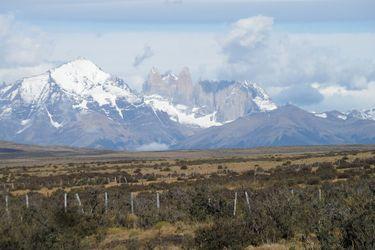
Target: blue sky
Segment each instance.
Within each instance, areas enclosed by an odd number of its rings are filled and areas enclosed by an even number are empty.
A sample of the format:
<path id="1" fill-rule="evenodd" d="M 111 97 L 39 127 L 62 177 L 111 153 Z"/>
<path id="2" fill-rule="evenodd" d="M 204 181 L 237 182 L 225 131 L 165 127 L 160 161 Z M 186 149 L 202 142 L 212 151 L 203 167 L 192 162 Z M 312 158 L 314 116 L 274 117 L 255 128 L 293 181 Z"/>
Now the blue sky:
<path id="1" fill-rule="evenodd" d="M 361 0 L 317 0 L 313 1 L 303 0 L 215 0 L 109 0 L 105 1 L 93 0 L 53 0 L 1 0 L 0 8 L 0 81 L 11 82 L 19 78 L 42 72 L 56 65 L 80 56 L 87 57 L 107 71 L 122 77 L 135 89 L 139 89 L 151 67 L 156 66 L 162 71 L 179 71 L 183 66 L 188 66 L 196 80 L 205 78 L 251 80 L 262 85 L 279 104 L 292 103 L 317 111 L 334 109 L 345 110 L 353 108 L 361 109 L 374 106 L 375 84 L 375 1 Z"/>

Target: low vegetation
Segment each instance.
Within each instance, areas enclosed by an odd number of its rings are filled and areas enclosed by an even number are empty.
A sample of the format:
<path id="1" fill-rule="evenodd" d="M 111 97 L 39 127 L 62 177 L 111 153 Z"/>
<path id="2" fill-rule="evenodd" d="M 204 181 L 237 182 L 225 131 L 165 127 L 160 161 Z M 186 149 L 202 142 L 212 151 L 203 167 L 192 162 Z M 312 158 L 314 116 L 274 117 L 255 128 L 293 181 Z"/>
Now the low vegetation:
<path id="1" fill-rule="evenodd" d="M 3 190 L 0 200 L 0 249 L 167 249 L 171 248 L 192 249 L 240 249 L 272 246 L 281 249 L 375 249 L 375 155 L 373 151 L 351 151 L 347 152 L 325 153 L 259 155 L 255 157 L 237 157 L 189 159 L 158 159 L 93 161 L 88 160 L 80 162 L 37 164 L 30 166 L 15 166 L 3 168 L 1 172 Z M 65 193 L 67 194 L 67 207 L 63 206 Z"/>

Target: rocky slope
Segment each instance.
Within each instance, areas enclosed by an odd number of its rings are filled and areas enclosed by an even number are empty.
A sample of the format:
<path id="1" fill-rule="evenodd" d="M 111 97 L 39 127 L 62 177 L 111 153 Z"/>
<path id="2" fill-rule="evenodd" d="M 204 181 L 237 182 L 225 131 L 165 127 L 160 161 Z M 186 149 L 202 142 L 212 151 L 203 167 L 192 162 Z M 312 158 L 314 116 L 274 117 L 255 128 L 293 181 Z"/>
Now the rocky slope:
<path id="1" fill-rule="evenodd" d="M 193 85 L 189 71 L 186 67 L 178 75 L 168 72 L 161 75 L 157 69 L 153 68 L 149 74 L 148 78 L 143 87 L 143 91 L 149 104 L 153 106 L 156 110 L 160 110 L 168 113 L 177 121 L 190 125 L 197 126 L 203 128 L 221 125 L 241 117 L 259 112 L 263 112 L 273 110 L 277 108 L 263 89 L 256 84 L 246 81 L 213 81 L 205 80 Z M 163 105 L 160 100 L 163 100 Z"/>

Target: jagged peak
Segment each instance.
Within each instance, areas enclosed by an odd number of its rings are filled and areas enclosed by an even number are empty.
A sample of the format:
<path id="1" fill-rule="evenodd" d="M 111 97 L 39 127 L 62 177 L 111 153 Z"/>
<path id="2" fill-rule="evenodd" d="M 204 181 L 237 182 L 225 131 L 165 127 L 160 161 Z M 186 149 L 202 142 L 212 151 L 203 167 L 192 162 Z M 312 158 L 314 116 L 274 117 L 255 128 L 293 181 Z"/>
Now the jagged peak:
<path id="1" fill-rule="evenodd" d="M 160 73 L 159 69 L 155 66 L 154 65 L 151 69 L 149 74 L 160 74 Z"/>

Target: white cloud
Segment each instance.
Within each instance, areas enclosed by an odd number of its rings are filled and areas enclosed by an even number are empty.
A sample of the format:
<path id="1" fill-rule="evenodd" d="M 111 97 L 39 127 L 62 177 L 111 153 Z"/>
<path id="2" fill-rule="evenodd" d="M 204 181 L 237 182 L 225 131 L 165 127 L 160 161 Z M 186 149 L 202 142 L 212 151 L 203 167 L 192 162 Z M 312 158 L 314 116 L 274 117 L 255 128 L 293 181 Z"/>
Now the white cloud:
<path id="1" fill-rule="evenodd" d="M 323 101 L 319 93 L 312 88 L 310 84 L 317 83 L 324 86 L 336 85 L 349 90 L 363 90 L 368 88 L 370 82 L 375 80 L 375 55 L 370 53 L 357 55 L 348 53 L 333 44 L 320 44 L 315 42 L 315 37 L 309 35 L 284 33 L 273 30 L 273 19 L 269 17 L 257 16 L 237 21 L 233 24 L 231 29 L 221 41 L 223 55 L 226 57 L 226 63 L 220 70 L 222 78 L 249 79 L 260 83 L 267 88 L 276 88 L 281 86 L 282 90 L 274 97 L 281 103 L 293 102 L 299 105 L 308 106 Z M 309 98 L 298 98 L 299 92 L 301 96 L 310 94 Z M 361 36 L 354 33 L 352 37 Z M 316 36 L 325 36 L 323 33 Z M 375 49 L 374 44 L 370 48 Z M 330 34 L 331 38 L 336 38 Z"/>
<path id="2" fill-rule="evenodd" d="M 34 66 L 15 66 L 11 67 L 3 68 L 0 67 L 0 82 L 12 83 L 21 78 L 26 77 L 37 75 L 43 73 L 57 65 L 54 64 L 46 63 L 42 63 Z"/>
<path id="3" fill-rule="evenodd" d="M 35 65 L 47 59 L 47 57 L 51 51 L 51 43 L 46 34 L 34 27 L 28 26 L 16 21 L 13 15 L 0 15 L 0 41 L 1 39 L 0 48 L 0 65 L 5 66 L 13 65 L 22 66 L 30 66 Z"/>
<path id="4" fill-rule="evenodd" d="M 55 48 L 51 56 L 51 60 L 56 61 L 67 61 L 75 58 L 78 56 L 89 58 L 107 72 L 118 76 L 126 80 L 132 88 L 141 90 L 141 82 L 147 75 L 152 67 L 155 66 L 162 72 L 170 70 L 174 72 L 179 72 L 183 67 L 188 66 L 192 73 L 193 77 L 211 78 L 215 76 L 217 67 L 223 63 L 223 57 L 219 54 L 220 48 L 216 40 L 216 34 L 211 32 L 179 31 L 169 32 L 164 31 L 138 31 L 108 32 L 104 33 L 99 37 L 93 32 L 66 32 L 62 33 L 54 32 L 49 33 L 50 37 L 55 41 Z M 133 67 L 134 59 L 144 48 L 144 43 L 152 48 L 154 55 L 141 63 L 137 67 Z"/>
<path id="5" fill-rule="evenodd" d="M 281 103 L 292 101 L 307 107 L 319 107 L 315 109 L 331 109 L 329 105 L 332 101 L 332 107 L 340 107 L 339 100 L 344 101 L 339 109 L 344 110 L 350 105 L 363 108 L 370 103 L 373 98 L 361 98 L 358 93 L 373 93 L 370 87 L 375 78 L 375 33 L 291 33 L 281 32 L 279 27 L 275 28 L 274 22 L 278 23 L 278 19 L 261 16 L 240 20 L 232 25 L 227 33 L 223 34 L 226 27 L 217 28 L 212 31 L 201 30 L 196 23 L 187 29 L 158 29 L 159 26 L 153 30 L 103 30 L 98 37 L 98 30 L 86 30 L 82 32 L 67 25 L 63 30 L 47 28 L 48 33 L 43 32 L 34 27 L 19 22 L 11 15 L 0 15 L 0 82 L 16 80 L 22 77 L 40 73 L 53 66 L 50 62 L 63 62 L 82 56 L 89 58 L 108 72 L 123 78 L 134 88 L 140 90 L 144 79 L 152 66 L 156 66 L 162 71 L 172 70 L 177 73 L 184 65 L 189 67 L 195 80 L 210 78 L 235 79 L 246 79 L 255 81 L 263 86 Z M 300 99 L 297 93 L 303 93 L 308 95 L 309 91 L 314 91 L 313 98 Z M 340 88 L 342 93 L 327 94 L 330 88 Z M 318 92 L 311 87 L 314 83 L 319 85 Z M 151 58 L 149 51 L 155 52 Z M 352 95 L 343 95 L 345 91 Z M 79 25 L 73 22 L 68 25 Z M 322 102 L 319 93 L 324 97 Z M 136 68 L 134 62 L 139 62 Z"/>
<path id="6" fill-rule="evenodd" d="M 375 95 L 375 81 L 369 82 L 367 88 L 363 89 L 349 90 L 344 87 L 336 85 L 328 86 L 322 86 L 316 85 L 315 88 L 324 96 L 324 100 L 321 103 L 311 106 L 311 109 L 321 110 L 334 110 L 347 111 L 353 109 L 365 109 L 375 107 L 375 103 L 374 99 Z"/>
<path id="7" fill-rule="evenodd" d="M 169 149 L 169 146 L 165 144 L 162 144 L 154 142 L 152 143 L 143 145 L 137 148 L 136 151 L 165 151 Z"/>
<path id="8" fill-rule="evenodd" d="M 270 32 L 273 24 L 273 18 L 269 17 L 259 16 L 250 18 L 242 19 L 234 23 L 228 35 L 224 39 L 222 43 L 222 48 L 224 53 L 228 58 L 228 62 L 233 63 L 247 62 L 252 59 L 248 57 L 260 48 L 266 43 L 270 36 Z"/>
<path id="9" fill-rule="evenodd" d="M 47 35 L 38 29 L 34 27 L 26 25 L 15 20 L 14 16 L 9 14 L 3 15 L 0 14 L 0 81 L 11 82 L 23 77 L 41 73 L 52 67 L 52 64 L 47 62 L 49 56 L 52 48 L 52 42 L 49 40 Z"/>

